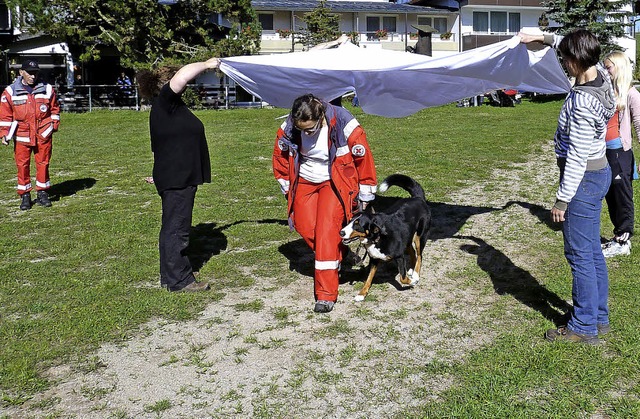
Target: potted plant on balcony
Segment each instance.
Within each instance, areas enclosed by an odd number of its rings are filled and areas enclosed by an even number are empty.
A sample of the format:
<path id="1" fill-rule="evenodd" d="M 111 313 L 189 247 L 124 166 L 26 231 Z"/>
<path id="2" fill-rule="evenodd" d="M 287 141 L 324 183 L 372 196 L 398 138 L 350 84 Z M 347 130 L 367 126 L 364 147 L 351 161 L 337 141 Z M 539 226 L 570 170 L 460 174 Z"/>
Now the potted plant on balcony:
<path id="1" fill-rule="evenodd" d="M 440 34 L 440 39 L 443 40 L 449 40 L 452 36 L 453 34 L 450 32 L 447 32 Z"/>
<path id="2" fill-rule="evenodd" d="M 291 37 L 292 32 L 291 30 L 285 29 L 276 29 L 276 33 L 278 34 L 281 39 L 288 39 L 290 35 Z"/>
<path id="3" fill-rule="evenodd" d="M 378 40 L 385 39 L 387 38 L 388 32 L 386 29 L 380 29 L 376 31 L 375 32 L 375 36 Z"/>

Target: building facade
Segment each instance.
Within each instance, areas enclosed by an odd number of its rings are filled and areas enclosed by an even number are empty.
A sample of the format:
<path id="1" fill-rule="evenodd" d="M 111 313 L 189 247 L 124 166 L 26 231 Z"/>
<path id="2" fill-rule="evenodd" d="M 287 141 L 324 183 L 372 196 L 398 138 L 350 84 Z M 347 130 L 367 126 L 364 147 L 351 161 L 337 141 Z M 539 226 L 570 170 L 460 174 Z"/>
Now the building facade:
<path id="1" fill-rule="evenodd" d="M 324 4 L 340 17 L 339 31 L 348 34 L 362 47 L 404 51 L 415 45 L 418 39 L 417 26 L 423 27 L 427 25 L 433 28 L 432 38 L 432 53 L 434 57 L 453 54 L 459 51 L 458 42 L 457 13 L 446 8 L 429 7 L 395 3 L 384 0 L 354 0 L 350 1 L 330 0 Z M 262 25 L 261 54 L 282 53 L 305 50 L 308 46 L 297 43 L 293 33 L 306 29 L 304 15 L 317 7 L 320 2 L 316 0 L 253 0 L 252 4 Z"/>

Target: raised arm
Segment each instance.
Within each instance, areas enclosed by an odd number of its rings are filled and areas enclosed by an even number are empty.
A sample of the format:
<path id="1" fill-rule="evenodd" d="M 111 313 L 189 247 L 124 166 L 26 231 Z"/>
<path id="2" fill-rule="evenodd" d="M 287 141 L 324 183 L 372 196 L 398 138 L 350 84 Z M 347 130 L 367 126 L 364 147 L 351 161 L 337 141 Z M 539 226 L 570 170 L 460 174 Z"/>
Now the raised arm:
<path id="1" fill-rule="evenodd" d="M 193 63 L 185 65 L 177 71 L 170 81 L 170 87 L 173 92 L 180 94 L 185 90 L 187 83 L 199 75 L 206 71 L 218 68 L 220 63 L 218 58 L 214 57 L 206 61 Z"/>

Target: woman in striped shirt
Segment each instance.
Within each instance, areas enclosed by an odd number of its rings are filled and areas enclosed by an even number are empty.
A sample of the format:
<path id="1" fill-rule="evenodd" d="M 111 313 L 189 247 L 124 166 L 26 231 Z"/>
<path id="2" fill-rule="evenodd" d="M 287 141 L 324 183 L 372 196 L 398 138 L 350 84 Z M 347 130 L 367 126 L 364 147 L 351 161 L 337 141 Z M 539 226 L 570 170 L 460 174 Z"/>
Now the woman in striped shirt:
<path id="1" fill-rule="evenodd" d="M 540 41 L 557 46 L 565 68 L 570 76 L 575 77 L 575 83 L 565 100 L 559 116 L 557 129 L 554 137 L 557 162 L 560 169 L 560 179 L 555 202 L 551 211 L 552 222 L 563 222 L 563 229 L 565 256 L 571 268 L 573 279 L 572 289 L 573 309 L 567 325 L 546 331 L 545 338 L 550 341 L 562 340 L 592 344 L 599 344 L 598 335 L 609 331 L 608 298 L 608 273 L 600 242 L 600 216 L 603 200 L 611 182 L 611 171 L 605 155 L 605 137 L 607 124 L 615 111 L 615 101 L 608 75 L 598 64 L 601 52 L 600 44 L 595 36 L 587 30 L 579 29 L 568 34 L 558 42 L 559 37 L 521 35 L 522 42 Z"/>

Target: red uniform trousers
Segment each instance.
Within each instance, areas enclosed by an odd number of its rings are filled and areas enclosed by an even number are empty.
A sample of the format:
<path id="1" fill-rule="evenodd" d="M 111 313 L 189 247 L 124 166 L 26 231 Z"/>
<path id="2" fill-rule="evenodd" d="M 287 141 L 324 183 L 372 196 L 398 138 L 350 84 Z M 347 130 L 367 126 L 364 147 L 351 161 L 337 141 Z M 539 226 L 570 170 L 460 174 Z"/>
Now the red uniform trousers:
<path id="1" fill-rule="evenodd" d="M 31 154 L 33 151 L 36 165 L 36 190 L 44 190 L 49 189 L 50 185 L 49 170 L 49 164 L 52 152 L 52 143 L 51 139 L 44 141 L 38 139 L 36 145 L 32 146 L 15 141 L 14 151 L 17 170 L 17 179 L 18 183 L 17 190 L 18 194 L 22 195 L 32 190 L 30 171 L 30 166 Z"/>
<path id="2" fill-rule="evenodd" d="M 312 183 L 300 177 L 297 186 L 293 203 L 294 222 L 296 230 L 315 253 L 314 293 L 316 300 L 337 301 L 339 280 L 338 274 L 342 254 L 341 250 L 342 245 L 339 233 L 344 221 L 344 210 L 329 181 L 318 184 Z"/>

